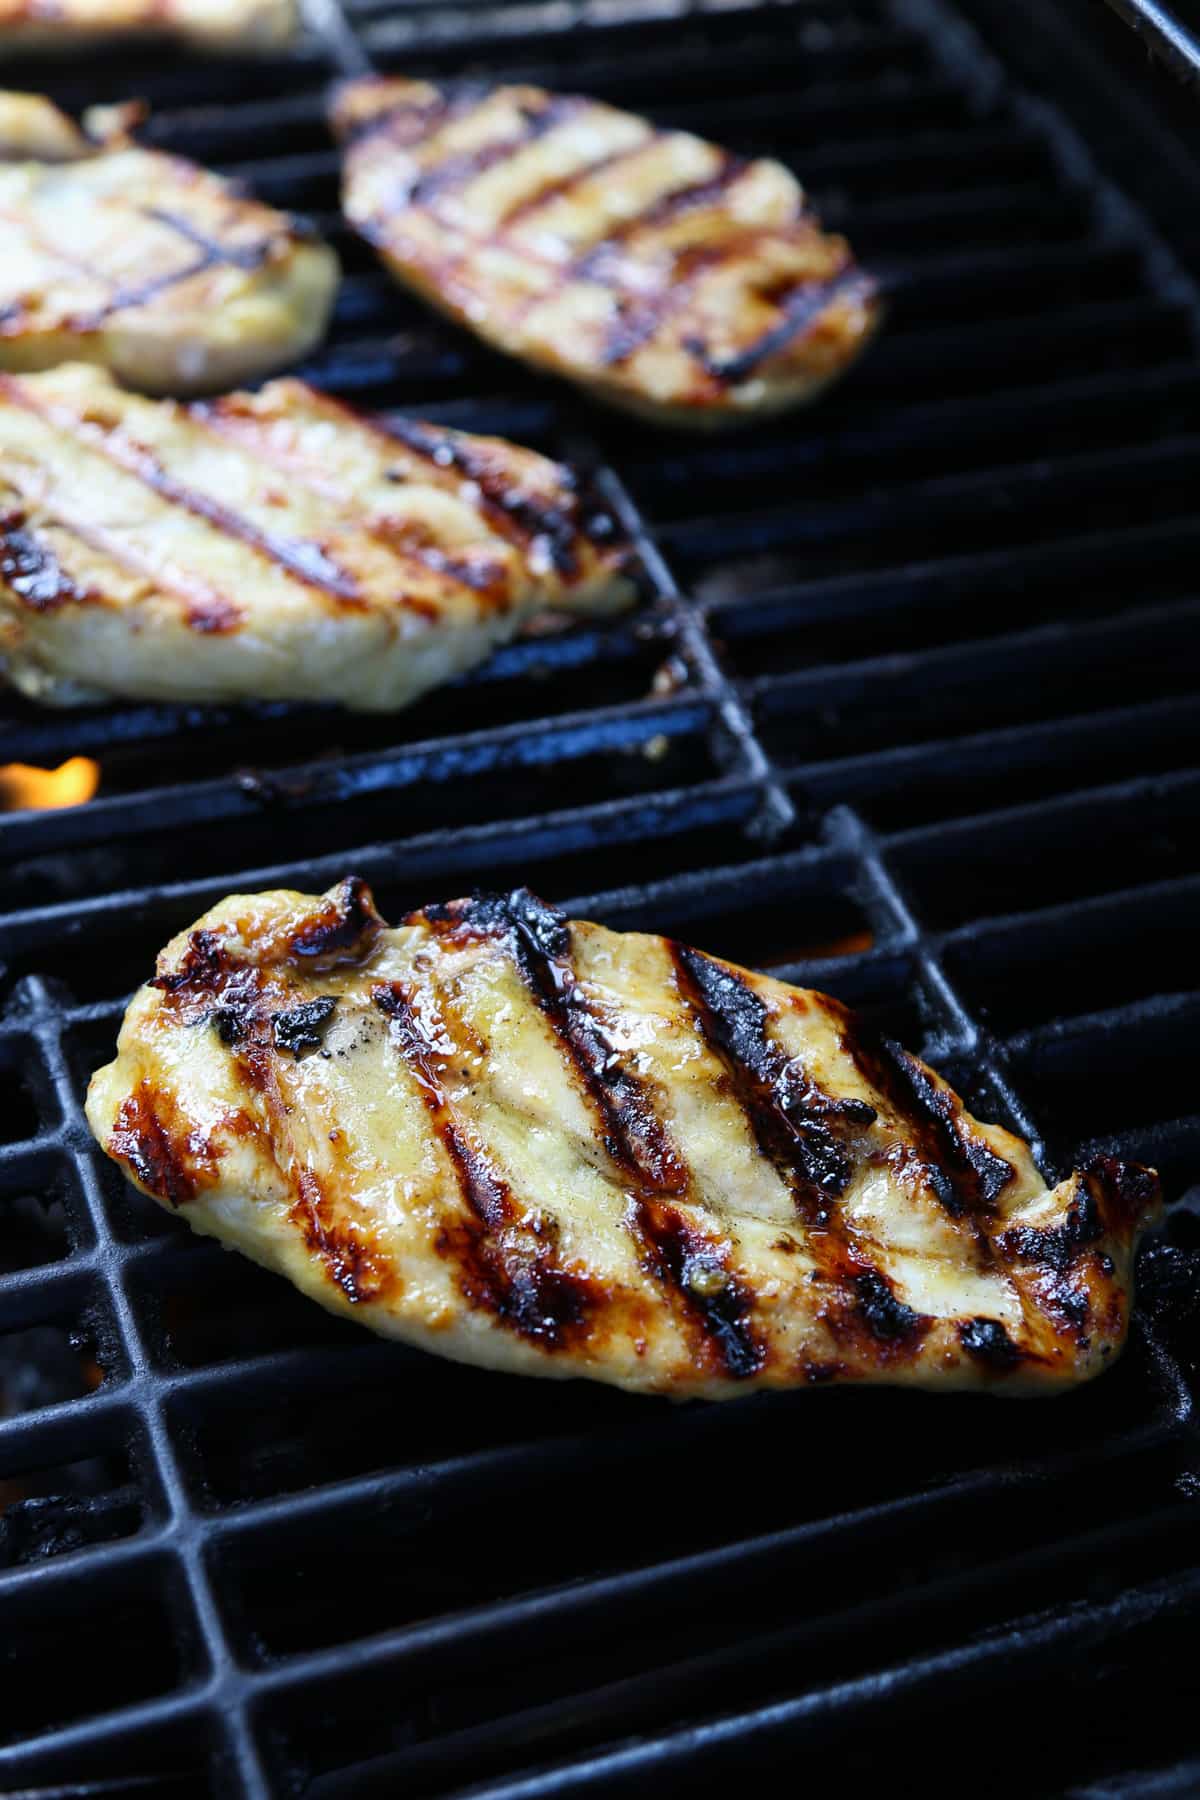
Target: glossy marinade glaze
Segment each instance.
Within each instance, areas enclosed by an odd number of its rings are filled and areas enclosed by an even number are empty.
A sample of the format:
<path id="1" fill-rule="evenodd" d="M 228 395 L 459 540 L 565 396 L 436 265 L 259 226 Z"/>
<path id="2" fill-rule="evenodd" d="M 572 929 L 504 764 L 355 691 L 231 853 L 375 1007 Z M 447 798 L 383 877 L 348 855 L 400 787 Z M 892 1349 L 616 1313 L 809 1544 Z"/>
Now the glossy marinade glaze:
<path id="1" fill-rule="evenodd" d="M 388 930 L 363 883 L 351 879 L 321 898 L 286 892 L 231 897 L 171 943 L 128 1011 L 115 1061 L 92 1078 L 87 1115 L 98 1140 L 138 1185 L 191 1223 L 284 1274 L 314 1299 L 383 1333 L 464 1361 L 531 1374 L 579 1375 L 676 1397 L 725 1397 L 751 1388 L 863 1381 L 1019 1393 L 1060 1391 L 1101 1371 L 1121 1349 L 1128 1325 L 1135 1241 L 1161 1204 L 1155 1173 L 1100 1156 L 1050 1191 L 1019 1138 L 974 1119 L 937 1075 L 827 996 L 791 987 L 671 941 L 568 920 L 524 890 L 427 907 Z"/>

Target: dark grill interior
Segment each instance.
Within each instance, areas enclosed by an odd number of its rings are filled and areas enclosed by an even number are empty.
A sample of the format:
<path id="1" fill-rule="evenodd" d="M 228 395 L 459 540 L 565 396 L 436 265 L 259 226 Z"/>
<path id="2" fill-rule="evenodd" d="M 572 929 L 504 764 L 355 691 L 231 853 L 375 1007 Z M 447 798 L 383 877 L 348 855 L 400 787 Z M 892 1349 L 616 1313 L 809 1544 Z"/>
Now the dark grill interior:
<path id="1" fill-rule="evenodd" d="M 683 9 L 661 0 L 546 0 L 507 7 L 321 3 L 303 49 L 269 66 L 119 57 L 20 74 L 70 104 L 148 93 L 152 139 L 243 175 L 267 198 L 311 213 L 346 258 L 335 333 L 304 373 L 355 401 L 511 435 L 595 465 L 642 549 L 647 602 L 632 620 L 517 644 L 472 679 L 393 719 L 273 706 L 223 714 L 140 704 L 58 716 L 3 700 L 0 761 L 100 760 L 100 798 L 73 812 L 1 816 L 0 1024 L 0 1597 L 4 1611 L 0 1784 L 100 1793 L 328 1796 L 702 1791 L 795 1765 L 812 1781 L 911 1779 L 937 1791 L 1100 1794 L 1197 1790 L 1196 1302 L 1200 1229 L 1185 1203 L 1143 1258 L 1143 1303 L 1127 1358 L 1100 1385 L 1043 1407 L 842 1391 L 691 1408 L 470 1372 L 374 1341 L 185 1231 L 126 1187 L 88 1139 L 79 1106 L 88 1071 L 109 1055 L 125 999 L 167 937 L 230 889 L 368 876 L 384 912 L 515 879 L 605 923 L 671 931 L 862 1005 L 955 1079 L 974 1107 L 1034 1136 L 1057 1172 L 1086 1144 L 1159 1163 L 1173 1200 L 1196 1178 L 1200 759 L 1197 299 L 1190 280 L 1053 109 L 1021 92 L 941 0 L 792 0 Z M 789 159 L 891 292 L 891 324 L 864 366 L 815 411 L 713 442 L 631 428 L 489 354 L 400 294 L 339 225 L 322 83 L 364 66 L 521 72 Z"/>

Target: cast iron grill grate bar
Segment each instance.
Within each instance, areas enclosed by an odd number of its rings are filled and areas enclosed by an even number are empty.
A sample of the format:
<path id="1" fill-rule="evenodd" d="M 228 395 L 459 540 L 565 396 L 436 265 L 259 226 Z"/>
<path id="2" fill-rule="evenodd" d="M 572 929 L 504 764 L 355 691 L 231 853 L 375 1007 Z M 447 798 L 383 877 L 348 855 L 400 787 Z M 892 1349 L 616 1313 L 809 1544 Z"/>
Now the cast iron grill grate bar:
<path id="1" fill-rule="evenodd" d="M 73 814 L 0 814 L 11 892 L 0 925 L 14 1000 L 0 1020 L 0 1071 L 23 1079 L 12 1126 L 0 1120 L 0 1190 L 5 1206 L 44 1188 L 61 1195 L 64 1243 L 0 1274 L 0 1341 L 53 1330 L 102 1378 L 94 1393 L 64 1380 L 0 1416 L 4 1472 L 92 1466 L 128 1447 L 130 1473 L 41 1539 L 36 1489 L 9 1509 L 34 1546 L 0 1569 L 0 1599 L 17 1619 L 92 1617 L 99 1596 L 133 1593 L 136 1618 L 106 1659 L 132 1669 L 70 1717 L 30 1717 L 0 1755 L 12 1779 L 195 1774 L 220 1794 L 480 1791 L 535 1796 L 688 1775 L 808 1733 L 816 1743 L 947 1684 L 995 1695 L 1014 1645 L 1032 1667 L 1167 1615 L 1194 1618 L 1196 1572 L 1186 1540 L 1196 1435 L 1187 1338 L 1144 1314 L 1124 1366 L 1075 1408 L 1071 1452 L 1037 1419 L 951 1426 L 894 1396 L 862 1404 L 857 1439 L 911 1433 L 910 1462 L 827 1473 L 808 1514 L 762 1492 L 756 1518 L 723 1480 L 795 1429 L 785 1399 L 672 1417 L 603 1396 L 525 1395 L 510 1418 L 474 1378 L 335 1326 L 138 1208 L 88 1141 L 79 1110 L 82 1074 L 108 1051 L 128 989 L 164 938 L 233 886 L 325 883 L 354 866 L 378 883 L 385 912 L 477 879 L 535 879 L 570 910 L 626 927 L 665 929 L 864 1005 L 1061 1164 L 1083 1138 L 1158 1158 L 1178 1185 L 1195 1169 L 1200 1121 L 1179 1081 L 1136 1092 L 1112 1118 L 1081 1103 L 1074 1074 L 1144 1058 L 1155 1079 L 1194 1034 L 1200 986 L 1180 952 L 1200 873 L 1172 844 L 1200 802 L 1189 466 L 1199 428 L 1195 295 L 1054 114 L 1021 99 L 949 11 L 923 0 L 703 8 L 466 4 L 438 14 L 317 0 L 304 57 L 287 75 L 239 74 L 219 104 L 202 74 L 173 69 L 151 134 L 317 216 L 350 261 L 334 339 L 308 373 L 378 409 L 409 404 L 461 426 L 531 437 L 592 467 L 640 554 L 648 600 L 635 621 L 510 647 L 405 734 L 285 706 L 216 714 L 221 761 L 199 782 L 189 770 L 215 716 L 175 707 L 108 708 L 62 721 L 19 708 L 0 722 L 0 760 L 103 759 L 101 797 Z M 395 293 L 335 222 L 336 171 L 313 78 L 382 63 L 453 71 L 466 55 L 562 86 L 563 78 L 680 124 L 790 157 L 885 278 L 895 316 L 872 364 L 802 430 L 769 425 L 730 444 L 656 447 L 600 418 L 580 431 L 561 395 L 439 327 Z M 540 1522 L 497 1592 L 464 1585 L 446 1545 L 520 1501 Z M 888 1555 L 915 1569 L 912 1588 L 780 1619 L 781 1595 L 848 1559 L 892 1586 Z M 623 1536 L 628 1488 L 668 1491 L 672 1466 L 693 1477 L 677 1538 Z M 372 1459 L 373 1412 L 420 1388 L 405 1440 Z M 581 1478 L 600 1495 L 587 1563 L 553 1522 L 578 1503 Z M 946 1575 L 938 1537 L 1000 1528 L 1002 1547 Z M 871 1676 L 802 1660 L 874 1631 Z M 1046 622 L 1046 600 L 1089 582 L 1094 605 L 1073 633 Z M 677 1623 L 694 1592 L 727 1596 L 730 1622 L 701 1616 L 681 1643 Z M 615 1622 L 654 1657 L 662 1693 L 603 1635 Z M 1080 1599 L 1068 1569 L 1113 1568 L 1118 1600 Z M 1047 983 L 1045 1011 L 1001 991 L 1014 963 Z M 1141 933 L 1133 968 L 1105 986 L 1100 961 Z M 498 1666 L 525 1658 L 540 1675 L 519 1695 Z M 1089 1528 L 1069 1523 L 1071 1499 L 1104 1494 Z M 1186 1567 L 1164 1609 L 1156 1555 Z M 280 747 L 337 734 L 334 758 Z M 449 821 L 426 825 L 419 796 L 432 787 Z M 1043 877 L 1062 856 L 1076 861 L 1064 892 Z M 730 1685 L 743 1662 L 769 1699 Z M 1098 977 L 1067 979 L 1068 950 Z M 262 856 L 273 823 L 288 856 Z M 734 93 L 724 59 L 758 90 Z M 139 1496 L 131 1528 L 116 1498 Z"/>

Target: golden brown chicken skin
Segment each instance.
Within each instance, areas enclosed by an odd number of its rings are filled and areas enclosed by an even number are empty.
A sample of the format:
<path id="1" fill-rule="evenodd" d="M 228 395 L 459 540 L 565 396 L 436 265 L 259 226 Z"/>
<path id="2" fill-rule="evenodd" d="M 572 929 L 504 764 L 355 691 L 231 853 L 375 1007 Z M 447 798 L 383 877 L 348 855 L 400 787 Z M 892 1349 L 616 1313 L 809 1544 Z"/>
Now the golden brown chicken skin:
<path id="1" fill-rule="evenodd" d="M 1160 1205 L 1155 1173 L 1102 1156 L 1049 1190 L 1020 1139 L 974 1119 L 936 1074 L 826 996 L 753 973 L 662 937 L 618 933 L 564 917 L 526 891 L 428 906 L 388 930 L 363 882 L 351 879 L 321 897 L 284 891 L 228 898 L 170 944 L 128 1010 L 114 1061 L 93 1076 L 86 1111 L 97 1140 L 137 1184 L 192 1225 L 285 1275 L 320 1303 L 384 1334 L 457 1359 L 508 1371 L 589 1378 L 670 1396 L 728 1397 L 756 1387 L 868 1382 L 1015 1393 L 1059 1392 L 1104 1370 L 1127 1335 L 1135 1242 Z"/>
<path id="2" fill-rule="evenodd" d="M 343 86 L 334 101 L 334 127 L 345 143 L 344 209 L 400 281 L 499 348 L 583 385 L 595 397 L 666 424 L 706 428 L 805 403 L 850 366 L 878 326 L 876 285 L 855 263 L 845 239 L 823 233 L 794 177 L 776 161 L 744 161 L 689 133 L 664 131 L 603 103 L 526 86 L 493 88 L 372 77 Z"/>

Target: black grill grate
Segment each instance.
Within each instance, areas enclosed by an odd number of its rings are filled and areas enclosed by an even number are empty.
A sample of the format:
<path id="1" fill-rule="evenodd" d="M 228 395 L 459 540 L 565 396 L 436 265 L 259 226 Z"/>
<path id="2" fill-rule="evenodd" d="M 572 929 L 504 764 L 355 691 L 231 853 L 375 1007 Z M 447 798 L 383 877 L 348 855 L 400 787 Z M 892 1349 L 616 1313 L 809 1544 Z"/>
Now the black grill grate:
<path id="1" fill-rule="evenodd" d="M 73 813 L 1 816 L 0 1005 L 0 1599 L 5 1615 L 0 1782 L 101 1793 L 296 1795 L 702 1791 L 803 1756 L 808 1780 L 912 1776 L 933 1790 L 1129 1793 L 1161 1764 L 1165 1791 L 1193 1792 L 1196 1616 L 1195 1223 L 1185 1206 L 1144 1260 L 1145 1300 L 1127 1359 L 1097 1387 L 1044 1409 L 892 1395 L 762 1397 L 708 1411 L 483 1375 L 372 1342 L 143 1204 L 89 1144 L 79 1105 L 88 1070 L 109 1054 L 125 997 L 165 938 L 230 889 L 367 875 L 385 911 L 514 878 L 609 924 L 668 930 L 861 1004 L 939 1064 L 979 1109 L 1035 1137 L 1053 1170 L 1087 1142 L 1159 1162 L 1174 1197 L 1196 1178 L 1200 746 L 1194 470 L 1200 431 L 1196 293 L 1136 212 L 1101 179 L 1059 115 L 1018 92 L 942 0 L 786 0 L 762 7 L 631 0 L 321 5 L 300 53 L 267 66 L 100 61 L 84 73 L 23 69 L 70 104 L 148 92 L 154 140 L 245 174 L 266 197 L 313 213 L 347 259 L 335 333 L 305 373 L 348 398 L 530 440 L 593 465 L 640 546 L 648 597 L 634 619 L 513 645 L 476 676 L 393 720 L 272 706 L 225 713 L 139 704 L 59 716 L 4 702 L 0 761 L 98 757 L 101 797 Z M 892 293 L 891 327 L 866 364 L 816 411 L 715 443 L 655 435 L 601 415 L 477 347 L 401 296 L 339 226 L 321 83 L 363 66 L 505 70 L 603 95 L 797 164 L 828 220 L 845 223 Z"/>

